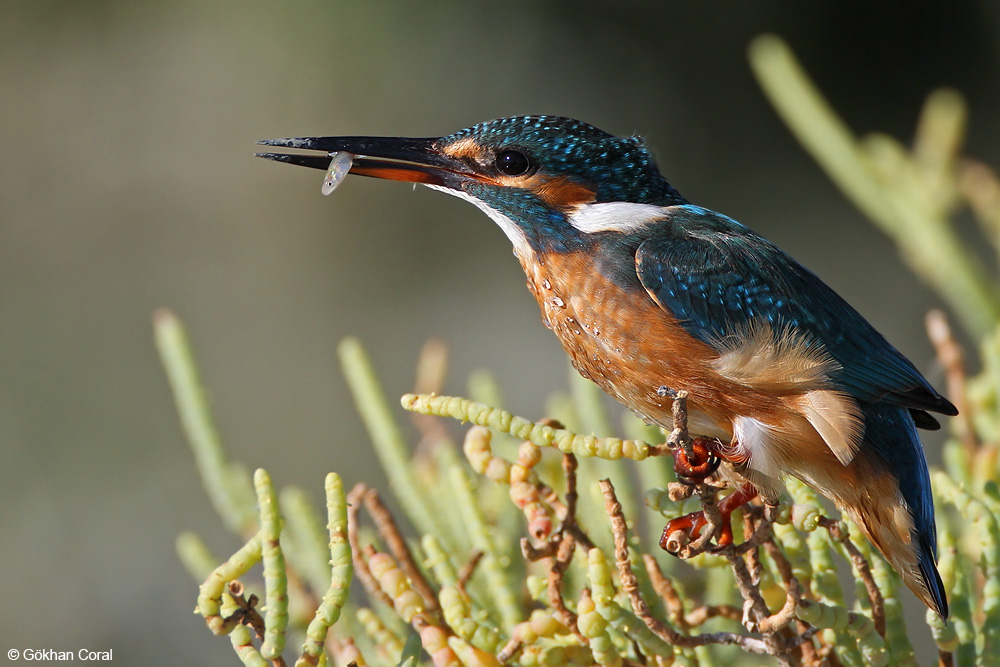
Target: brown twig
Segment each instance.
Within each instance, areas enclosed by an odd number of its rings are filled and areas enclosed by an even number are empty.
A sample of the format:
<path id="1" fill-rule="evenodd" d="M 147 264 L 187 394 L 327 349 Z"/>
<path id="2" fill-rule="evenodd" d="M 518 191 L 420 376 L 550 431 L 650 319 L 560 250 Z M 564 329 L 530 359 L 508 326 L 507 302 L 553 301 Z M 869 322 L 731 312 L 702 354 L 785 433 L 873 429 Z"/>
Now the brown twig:
<path id="1" fill-rule="evenodd" d="M 693 628 L 701 625 L 712 618 L 720 617 L 739 622 L 742 617 L 742 610 L 736 606 L 723 604 L 725 605 L 704 605 L 694 609 L 684 617 L 684 621 L 687 626 Z"/>
<path id="2" fill-rule="evenodd" d="M 567 488 L 564 503 L 560 502 L 557 495 L 552 488 L 539 481 L 536 485 L 538 496 L 551 506 L 556 514 L 562 518 L 562 524 L 554 537 L 540 547 L 535 547 L 525 538 L 521 539 L 521 552 L 527 560 L 534 561 L 554 555 L 566 535 L 572 537 L 573 542 L 586 552 L 595 547 L 594 543 L 580 527 L 576 520 L 576 512 L 578 500 L 577 475 L 578 461 L 573 453 L 565 453 L 562 459 L 562 465 L 565 476 Z M 546 418 L 538 422 L 556 428 L 562 428 L 561 423 L 556 420 Z"/>
<path id="3" fill-rule="evenodd" d="M 683 600 L 678 593 L 671 579 L 664 574 L 655 558 L 649 554 L 643 554 L 642 558 L 653 589 L 664 603 L 670 621 L 684 632 L 691 627 L 686 623 Z"/>
<path id="4" fill-rule="evenodd" d="M 751 581 L 754 586 L 759 586 L 761 575 L 763 571 L 763 564 L 759 557 L 759 553 L 756 546 L 749 548 L 745 548 L 745 545 L 750 542 L 754 535 L 760 532 L 755 530 L 753 513 L 749 512 L 743 512 L 744 536 L 744 543 L 738 546 L 733 546 L 734 555 L 742 555 L 751 575 Z"/>
<path id="5" fill-rule="evenodd" d="M 681 544 L 675 555 L 682 559 L 689 559 L 712 548 L 712 540 L 716 538 L 724 523 L 722 515 L 718 506 L 718 494 L 727 487 L 699 481 L 693 488 L 699 497 L 706 523 L 702 528 L 698 538 L 686 544 Z"/>
<path id="6" fill-rule="evenodd" d="M 669 499 L 675 502 L 679 502 L 688 499 L 693 495 L 695 490 L 693 486 L 679 482 L 669 482 L 667 485 L 667 490 Z"/>
<path id="7" fill-rule="evenodd" d="M 703 605 L 694 609 L 689 613 L 685 614 L 683 600 L 677 591 L 672 580 L 664 575 L 655 558 L 648 554 L 642 556 L 652 587 L 664 602 L 670 621 L 679 628 L 684 631 L 701 625 L 711 618 L 721 617 L 740 622 L 742 613 L 740 609 L 731 605 Z"/>
<path id="8" fill-rule="evenodd" d="M 467 561 L 459 571 L 457 577 L 456 588 L 465 595 L 466 593 L 466 586 L 471 579 L 478 565 L 484 556 L 485 552 L 478 550 L 474 550 Z"/>
<path id="9" fill-rule="evenodd" d="M 259 599 L 256 595 L 251 595 L 249 599 L 244 597 L 245 589 L 241 581 L 235 580 L 229 582 L 227 591 L 237 608 L 233 613 L 226 617 L 217 616 L 211 617 L 210 626 L 215 634 L 229 634 L 237 625 L 245 625 L 251 628 L 259 639 L 263 639 L 265 631 L 265 623 L 263 618 L 256 609 Z"/>
<path id="10" fill-rule="evenodd" d="M 535 547 L 528 538 L 522 537 L 519 542 L 521 549 L 522 555 L 528 562 L 534 562 L 554 555 L 558 547 L 558 543 L 552 542 L 545 542 L 539 547 Z"/>
<path id="11" fill-rule="evenodd" d="M 932 309 L 927 314 L 925 322 L 927 333 L 936 350 L 937 359 L 945 371 L 948 396 L 959 411 L 955 421 L 963 445 L 969 453 L 978 450 L 978 443 L 975 430 L 971 420 L 972 411 L 969 410 L 966 391 L 967 381 L 962 348 L 955 339 L 946 316 L 942 310 Z"/>
<path id="12" fill-rule="evenodd" d="M 497 660 L 502 664 L 506 664 L 520 651 L 523 646 L 523 641 L 518 638 L 512 638 L 505 645 L 496 656 Z"/>
<path id="13" fill-rule="evenodd" d="M 782 579 L 783 583 L 787 586 L 795 579 L 792 566 L 788 559 L 778 546 L 773 540 L 767 540 L 762 544 L 775 566 Z"/>
<path id="14" fill-rule="evenodd" d="M 976 160 L 966 158 L 960 161 L 957 182 L 960 190 L 968 202 L 984 233 L 989 239 L 1000 239 L 1000 179 L 990 166 Z"/>
<path id="15" fill-rule="evenodd" d="M 231 597 L 239 609 L 230 618 L 238 616 L 240 617 L 238 622 L 251 628 L 259 639 L 263 640 L 265 632 L 265 623 L 263 618 L 256 609 L 259 599 L 256 595 L 251 595 L 249 599 L 244 597 L 245 591 L 244 585 L 239 580 L 229 582 L 228 591 Z"/>
<path id="16" fill-rule="evenodd" d="M 765 501 L 763 508 L 751 507 L 758 512 L 760 512 L 760 516 L 755 527 L 749 533 L 744 542 L 735 547 L 737 553 L 742 553 L 755 549 L 759 546 L 766 543 L 771 538 L 773 525 L 777 518 L 778 508 L 777 503 L 769 503 Z M 748 511 L 744 516 L 748 518 L 751 514 Z"/>
<path id="17" fill-rule="evenodd" d="M 567 487 L 565 503 L 562 507 L 562 523 L 557 532 L 540 547 L 536 547 L 526 538 L 522 538 L 520 542 L 522 553 L 526 560 L 535 561 L 545 558 L 549 559 L 549 569 L 547 579 L 547 591 L 550 603 L 562 623 L 576 632 L 576 614 L 567 608 L 562 593 L 562 582 L 564 574 L 572 559 L 577 542 L 576 537 L 576 512 L 578 496 L 576 482 L 577 458 L 570 453 L 563 455 L 562 461 Z M 544 420 L 550 425 L 560 425 L 553 420 Z M 538 483 L 539 488 L 550 488 Z M 587 641 L 581 634 L 581 639 Z"/>
<path id="18" fill-rule="evenodd" d="M 800 597 L 810 595 L 810 589 L 808 580 L 804 582 L 799 580 L 795 577 L 792 565 L 772 536 L 771 539 L 765 540 L 762 545 L 767 552 L 787 589 L 794 578 L 799 587 Z M 795 633 L 801 641 L 799 642 L 803 665 L 818 665 L 822 663 L 822 658 L 811 642 L 800 639 L 807 635 L 810 636 L 817 630 L 803 621 L 794 618 Z"/>
<path id="19" fill-rule="evenodd" d="M 566 627 L 571 628 L 579 635 L 582 640 L 586 641 L 577 628 L 577 615 L 566 607 L 562 592 L 562 579 L 572 559 L 576 542 L 568 532 L 562 535 L 554 557 L 551 561 L 547 581 L 547 591 L 550 603 L 555 610 L 559 619 Z"/>
<path id="20" fill-rule="evenodd" d="M 809 667 L 840 667 L 839 662 L 824 662 L 824 658 L 811 641 L 812 637 L 818 630 L 807 623 L 796 618 L 793 622 L 795 627 L 796 637 L 795 641 L 801 653 L 802 664 Z"/>
<path id="21" fill-rule="evenodd" d="M 231 623 L 234 628 L 236 624 L 246 625 L 251 628 L 258 639 L 263 640 L 265 632 L 265 623 L 264 619 L 257 610 L 256 606 L 259 602 L 258 596 L 252 594 L 248 599 L 244 597 L 245 591 L 244 585 L 239 580 L 229 581 L 228 590 L 229 594 L 239 609 L 225 620 Z M 270 660 L 274 667 L 287 667 L 282 655 L 278 655 Z"/>
<path id="22" fill-rule="evenodd" d="M 755 527 L 753 523 L 753 513 L 747 513 L 745 517 L 747 540 L 733 551 L 738 553 L 745 550 L 747 558 L 752 560 L 754 569 L 753 576 L 754 586 L 758 585 L 763 566 L 756 545 L 763 545 L 779 573 L 786 589 L 786 601 L 781 610 L 760 620 L 757 624 L 758 629 L 762 634 L 776 633 L 787 627 L 795 618 L 796 607 L 802 596 L 801 584 L 794 576 L 790 563 L 771 538 L 771 528 L 777 515 L 777 504 L 765 504 Z"/>
<path id="23" fill-rule="evenodd" d="M 801 596 L 800 588 L 797 580 L 793 578 L 788 581 L 786 603 L 778 613 L 771 615 L 759 589 L 759 579 L 762 569 L 757 548 L 741 549 L 731 546 L 721 551 L 729 561 L 739 590 L 744 600 L 742 623 L 749 631 L 761 633 L 769 654 L 777 658 L 780 665 L 795 665 L 792 653 L 792 646 L 781 633 L 795 617 L 796 606 Z M 754 527 L 753 512 L 744 514 L 744 532 L 749 542 L 756 536 L 767 535 L 759 540 L 770 540 L 770 526 L 776 514 L 776 510 L 772 509 L 761 513 L 758 526 Z"/>
<path id="24" fill-rule="evenodd" d="M 377 491 L 369 488 L 363 495 L 363 500 L 366 508 L 373 521 L 378 532 L 401 569 L 410 580 L 412 587 L 420 593 L 425 602 L 425 610 L 430 613 L 436 613 L 439 609 L 438 601 L 434 590 L 416 565 L 408 546 L 402 536 L 394 519 L 389 511 L 382 502 Z"/>
<path id="25" fill-rule="evenodd" d="M 690 636 L 680 634 L 653 616 L 647 603 L 641 596 L 637 579 L 631 569 L 627 539 L 627 524 L 623 515 L 621 506 L 616 497 L 613 486 L 610 481 L 605 479 L 600 482 L 602 492 L 605 497 L 606 511 L 611 521 L 615 544 L 615 554 L 621 586 L 628 596 L 634 613 L 642 620 L 651 631 L 667 643 L 682 647 L 694 647 L 710 644 L 735 645 L 748 653 L 777 655 L 772 648 L 763 640 L 734 633 L 723 632 Z"/>
<path id="26" fill-rule="evenodd" d="M 671 452 L 678 447 L 682 448 L 688 458 L 693 460 L 695 456 L 687 427 L 687 401 L 688 393 L 682 389 L 673 393 L 672 414 L 673 429 L 664 444 Z"/>
<path id="27" fill-rule="evenodd" d="M 565 506 L 566 514 L 563 521 L 564 530 L 569 527 L 576 525 L 576 511 L 578 498 L 577 485 L 577 474 L 578 462 L 575 456 L 571 453 L 564 453 L 561 461 L 566 481 L 567 490 L 565 496 Z"/>
<path id="28" fill-rule="evenodd" d="M 576 519 L 576 513 L 578 500 L 577 481 L 578 460 L 572 453 L 565 453 L 562 458 L 562 465 L 566 480 L 567 488 L 565 496 L 565 514 L 561 531 L 569 534 L 578 545 L 586 552 L 595 547 L 591 539 L 580 527 Z"/>
<path id="29" fill-rule="evenodd" d="M 791 648 L 776 631 L 777 622 L 771 623 L 769 612 L 758 587 L 754 582 L 743 558 L 731 548 L 727 548 L 723 553 L 728 558 L 739 590 L 744 600 L 743 625 L 753 632 L 760 632 L 764 635 L 762 640 L 766 647 L 766 652 L 776 658 L 780 664 L 790 666 L 794 664 L 791 654 Z M 797 582 L 794 594 L 796 602 L 799 598 Z M 794 616 L 794 605 L 790 613 Z"/>
<path id="30" fill-rule="evenodd" d="M 776 633 L 785 628 L 795 619 L 796 611 L 797 606 L 801 598 L 801 592 L 800 585 L 797 579 L 792 578 L 788 584 L 786 595 L 786 601 L 783 607 L 777 612 L 759 621 L 757 625 L 760 632 L 764 634 Z"/>
<path id="31" fill-rule="evenodd" d="M 794 632 L 797 636 L 793 643 L 800 647 L 802 661 L 804 665 L 818 665 L 823 664 L 814 644 L 810 639 L 818 630 L 807 623 L 795 617 L 792 622 L 794 626 Z M 800 592 L 800 598 L 809 594 L 808 580 L 804 583 L 795 577 L 792 565 L 779 547 L 772 539 L 763 544 L 781 576 L 786 588 L 790 586 L 792 581 L 796 581 Z M 839 667 L 839 663 L 834 662 L 826 667 Z"/>
<path id="32" fill-rule="evenodd" d="M 872 620 L 876 630 L 881 637 L 885 638 L 886 630 L 886 621 L 883 596 L 874 579 L 869 562 L 854 543 L 850 541 L 848 532 L 843 528 L 842 522 L 821 516 L 819 525 L 827 529 L 832 539 L 842 544 L 866 590 L 871 608 Z"/>
<path id="33" fill-rule="evenodd" d="M 448 363 L 448 346 L 442 339 L 432 338 L 425 342 L 418 358 L 414 388 L 414 394 L 434 394 L 440 392 L 445 382 Z M 448 442 L 450 437 L 444 421 L 435 417 L 411 412 L 410 418 L 422 436 L 418 449 L 424 454 L 436 443 Z"/>
<path id="34" fill-rule="evenodd" d="M 574 540 L 584 551 L 588 551 L 596 546 L 586 533 L 575 523 L 567 532 L 574 538 Z"/>

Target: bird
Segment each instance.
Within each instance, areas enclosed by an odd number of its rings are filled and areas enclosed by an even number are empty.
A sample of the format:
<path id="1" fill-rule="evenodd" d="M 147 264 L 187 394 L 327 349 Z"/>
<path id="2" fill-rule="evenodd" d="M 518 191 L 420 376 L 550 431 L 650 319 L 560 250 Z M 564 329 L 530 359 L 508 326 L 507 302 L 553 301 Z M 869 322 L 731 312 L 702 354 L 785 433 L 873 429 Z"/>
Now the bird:
<path id="1" fill-rule="evenodd" d="M 578 120 L 551 115 L 522 115 L 484 122 L 443 137 L 420 138 L 363 136 L 315 137 L 263 140 L 259 144 L 323 153 L 258 153 L 258 157 L 324 170 L 335 157 L 341 173 L 422 184 L 474 204 L 499 226 L 512 244 L 545 325 L 555 333 L 577 371 L 648 422 L 670 430 L 672 398 L 680 388 L 687 392 L 688 429 L 702 443 L 715 443 L 710 452 L 724 462 L 727 472 L 773 504 L 784 489 L 782 476 L 797 477 L 833 501 L 877 547 L 919 599 L 944 619 L 948 613 L 946 593 L 936 566 L 936 530 L 930 478 L 917 428 L 940 428 L 930 412 L 953 416 L 958 410 L 861 315 L 822 280 L 768 240 L 732 218 L 689 202 L 664 178 L 642 137 L 613 135 Z"/>

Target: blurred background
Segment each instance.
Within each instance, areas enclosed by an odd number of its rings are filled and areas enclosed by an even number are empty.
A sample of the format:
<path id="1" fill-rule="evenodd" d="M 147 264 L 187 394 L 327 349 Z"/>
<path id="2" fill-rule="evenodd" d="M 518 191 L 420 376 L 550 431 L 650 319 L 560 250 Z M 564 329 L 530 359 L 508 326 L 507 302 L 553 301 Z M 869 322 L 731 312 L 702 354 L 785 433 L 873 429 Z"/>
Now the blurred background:
<path id="1" fill-rule="evenodd" d="M 534 112 L 578 117 L 613 133 L 646 135 L 667 178 L 691 201 L 733 216 L 780 245 L 836 288 L 940 386 L 941 380 L 923 331 L 923 314 L 938 303 L 903 267 L 894 248 L 848 204 L 792 139 L 765 101 L 746 64 L 746 45 L 762 31 L 782 35 L 854 131 L 883 130 L 907 142 L 925 94 L 944 84 L 964 92 L 972 109 L 968 153 L 1000 165 L 1000 4 L 914 2 L 874 9 L 861 0 L 823 3 L 557 2 L 523 3 L 192 0 L 171 2 L 17 0 L 0 4 L 0 581 L 5 648 L 111 649 L 122 664 L 237 664 L 228 642 L 211 636 L 193 610 L 197 588 L 174 557 L 173 540 L 185 528 L 200 532 L 221 555 L 236 548 L 205 498 L 153 348 L 150 318 L 159 306 L 173 308 L 188 326 L 226 445 L 234 459 L 269 470 L 278 485 L 296 483 L 319 498 L 326 471 L 383 485 L 335 360 L 337 341 L 351 333 L 366 342 L 391 397 L 411 389 L 415 359 L 425 339 L 441 336 L 453 350 L 449 391 L 463 393 L 468 372 L 483 366 L 495 372 L 515 412 L 537 418 L 543 397 L 566 386 L 568 364 L 555 338 L 545 329 L 506 239 L 482 214 L 458 200 L 399 184 L 352 178 L 329 199 L 319 195 L 322 174 L 254 159 L 254 139 L 325 134 L 438 136 L 493 117 Z"/>

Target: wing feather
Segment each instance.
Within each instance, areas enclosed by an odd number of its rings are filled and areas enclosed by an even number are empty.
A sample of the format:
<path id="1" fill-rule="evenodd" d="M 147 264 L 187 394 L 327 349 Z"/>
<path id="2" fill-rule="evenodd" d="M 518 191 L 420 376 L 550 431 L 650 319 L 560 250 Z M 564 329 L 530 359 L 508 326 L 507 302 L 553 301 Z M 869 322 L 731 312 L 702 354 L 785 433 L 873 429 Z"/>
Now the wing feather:
<path id="1" fill-rule="evenodd" d="M 918 370 L 858 313 L 821 280 L 769 242 L 733 220 L 699 207 L 687 205 L 667 208 L 668 216 L 652 236 L 641 243 L 636 253 L 637 271 L 640 282 L 660 307 L 677 317 L 690 334 L 722 351 L 756 327 L 767 326 L 776 332 L 788 331 L 818 343 L 839 366 L 828 374 L 837 390 L 865 402 L 888 404 L 951 415 L 958 413 L 954 406 L 931 387 Z M 852 448 L 840 447 L 845 456 Z"/>

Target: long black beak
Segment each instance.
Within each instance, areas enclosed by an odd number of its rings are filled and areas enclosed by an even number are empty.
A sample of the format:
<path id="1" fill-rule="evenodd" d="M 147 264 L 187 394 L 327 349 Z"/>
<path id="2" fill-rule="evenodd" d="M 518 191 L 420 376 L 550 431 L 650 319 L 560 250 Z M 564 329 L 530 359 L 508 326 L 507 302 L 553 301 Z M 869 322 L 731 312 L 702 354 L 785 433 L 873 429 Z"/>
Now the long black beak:
<path id="1" fill-rule="evenodd" d="M 273 139 L 257 141 L 261 145 L 319 151 L 325 154 L 255 153 L 257 157 L 323 170 L 327 170 L 333 153 L 346 152 L 355 156 L 349 173 L 369 177 L 442 186 L 460 190 L 462 182 L 478 179 L 468 163 L 451 157 L 438 150 L 439 139 L 433 138 L 408 138 L 355 136 L 351 137 L 318 137 Z"/>

